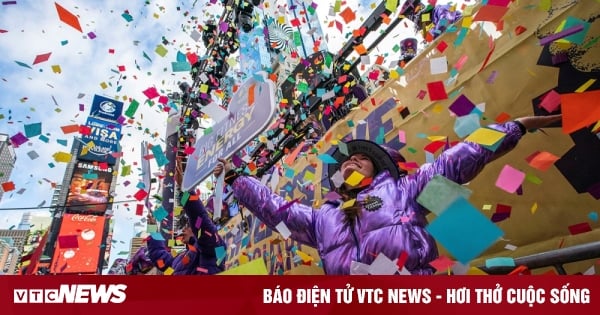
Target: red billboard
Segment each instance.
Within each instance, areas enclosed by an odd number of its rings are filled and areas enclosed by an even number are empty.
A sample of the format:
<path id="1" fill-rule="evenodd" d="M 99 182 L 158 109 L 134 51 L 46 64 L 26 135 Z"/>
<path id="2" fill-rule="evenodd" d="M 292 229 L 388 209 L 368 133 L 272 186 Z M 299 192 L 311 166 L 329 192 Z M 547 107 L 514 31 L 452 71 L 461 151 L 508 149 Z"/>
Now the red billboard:
<path id="1" fill-rule="evenodd" d="M 67 212 L 82 212 L 98 214 L 104 214 L 110 201 L 110 192 L 109 192 L 113 177 L 113 168 L 109 166 L 102 167 L 98 164 L 82 161 L 78 161 L 74 169 L 69 189 L 69 192 L 66 203 L 66 208 Z"/>
<path id="2" fill-rule="evenodd" d="M 51 266 L 51 273 L 59 274 L 68 273 L 97 273 L 105 222 L 105 217 L 85 214 L 71 214 L 65 213 L 63 217 Z"/>

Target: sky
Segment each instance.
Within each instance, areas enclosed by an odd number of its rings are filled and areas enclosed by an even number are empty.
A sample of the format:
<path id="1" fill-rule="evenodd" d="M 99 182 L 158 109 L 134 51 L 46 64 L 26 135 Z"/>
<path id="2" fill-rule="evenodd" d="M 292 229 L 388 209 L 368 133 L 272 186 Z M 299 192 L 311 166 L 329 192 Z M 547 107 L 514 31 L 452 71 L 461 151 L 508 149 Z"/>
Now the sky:
<path id="1" fill-rule="evenodd" d="M 17 160 L 10 179 L 15 185 L 15 190 L 4 193 L 0 206 L 0 230 L 18 224 L 26 208 L 41 210 L 29 212 L 47 215 L 53 190 L 52 183 L 62 184 L 66 164 L 54 161 L 53 156 L 56 152 L 70 152 L 74 134 L 64 134 L 60 126 L 84 124 L 95 94 L 123 101 L 126 109 L 131 100 L 136 100 L 142 104 L 136 113 L 133 122 L 122 126 L 122 165 L 131 165 L 133 172 L 128 176 L 118 176 L 118 187 L 114 193 L 114 231 L 111 261 L 126 254 L 131 237 L 138 231 L 133 225 L 143 218 L 135 215 L 136 202 L 132 196 L 137 190 L 136 185 L 141 179 L 140 144 L 144 140 L 165 150 L 164 140 L 168 115 L 159 104 L 149 105 L 143 91 L 154 86 L 162 96 L 178 89 L 177 82 L 189 80 L 188 72 L 173 72 L 171 66 L 178 53 L 194 52 L 201 55 L 206 48 L 190 36 L 191 32 L 210 17 L 223 11 L 219 1 L 154 1 L 124 1 L 120 0 L 88 1 L 61 0 L 57 1 L 4 1 L 0 8 L 0 48 L 2 55 L 0 62 L 0 132 L 11 136 L 24 131 L 24 125 L 42 123 L 42 134 L 51 139 L 46 143 L 33 136 L 27 143 L 16 148 Z M 331 21 L 342 21 L 336 12 L 331 12 L 335 1 L 317 1 L 317 13 L 327 35 L 329 51 L 336 52 L 342 47 L 345 34 L 357 28 L 379 2 L 375 0 L 349 0 L 342 2 L 341 10 L 351 7 L 357 15 L 355 21 L 343 24 L 343 33 L 328 26 Z M 82 31 L 59 20 L 55 3 L 77 16 Z M 401 24 L 389 38 L 400 40 L 399 34 L 415 34 L 411 25 Z M 386 54 L 387 60 L 392 60 L 390 48 L 384 45 L 379 47 L 373 54 Z M 160 44 L 168 51 L 163 57 L 155 50 Z M 48 58 L 36 63 L 36 57 L 50 54 Z M 151 161 L 153 173 L 159 171 L 155 161 Z M 473 4 L 475 0 L 457 2 Z"/>

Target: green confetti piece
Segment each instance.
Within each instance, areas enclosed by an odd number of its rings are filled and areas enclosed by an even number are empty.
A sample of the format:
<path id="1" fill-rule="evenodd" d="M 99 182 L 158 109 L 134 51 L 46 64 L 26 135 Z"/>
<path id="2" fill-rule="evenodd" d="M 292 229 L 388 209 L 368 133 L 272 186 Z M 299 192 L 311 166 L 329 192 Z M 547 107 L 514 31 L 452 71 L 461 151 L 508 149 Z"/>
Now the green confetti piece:
<path id="1" fill-rule="evenodd" d="M 124 115 L 130 118 L 134 118 L 135 113 L 137 110 L 140 104 L 139 103 L 137 100 L 133 99 L 131 103 L 129 105 Z"/>
<path id="2" fill-rule="evenodd" d="M 162 45 L 157 45 L 155 51 L 159 56 L 164 57 L 165 57 L 168 52 L 168 50 Z"/>
<path id="3" fill-rule="evenodd" d="M 528 174 L 530 173 L 526 174 L 525 179 L 526 180 L 534 184 L 536 184 L 538 185 L 542 183 L 542 180 L 538 177 L 532 174 Z"/>

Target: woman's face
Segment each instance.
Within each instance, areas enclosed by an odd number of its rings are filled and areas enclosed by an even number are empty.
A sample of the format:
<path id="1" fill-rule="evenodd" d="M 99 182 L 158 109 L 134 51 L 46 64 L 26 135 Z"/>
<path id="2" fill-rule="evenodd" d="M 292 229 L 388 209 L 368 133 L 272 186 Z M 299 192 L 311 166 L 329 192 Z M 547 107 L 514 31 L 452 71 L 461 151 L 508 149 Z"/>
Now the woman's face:
<path id="1" fill-rule="evenodd" d="M 375 176 L 375 169 L 373 163 L 367 155 L 359 153 L 352 155 L 349 159 L 342 163 L 340 170 L 345 180 L 355 171 L 361 174 L 366 178 L 371 178 Z"/>

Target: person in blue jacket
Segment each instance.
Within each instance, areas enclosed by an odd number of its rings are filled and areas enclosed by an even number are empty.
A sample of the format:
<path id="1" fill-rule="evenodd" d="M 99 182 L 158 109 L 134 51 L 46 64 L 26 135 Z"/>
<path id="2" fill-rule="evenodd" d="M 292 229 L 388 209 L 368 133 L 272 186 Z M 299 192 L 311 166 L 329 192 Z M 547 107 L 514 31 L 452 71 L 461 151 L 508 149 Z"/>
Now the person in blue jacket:
<path id="1" fill-rule="evenodd" d="M 202 202 L 196 195 L 192 195 L 183 207 L 185 213 L 178 221 L 177 235 L 185 245 L 186 249 L 180 252 L 177 256 L 173 257 L 170 249 L 166 246 L 165 241 L 152 239 L 151 236 L 147 241 L 147 258 L 161 271 L 166 271 L 169 267 L 173 269 L 173 275 L 209 275 L 218 273 L 224 271 L 224 261 L 219 261 L 215 250 L 217 247 L 226 246 L 224 240 L 219 236 L 217 227 L 210 218 L 207 211 Z"/>

